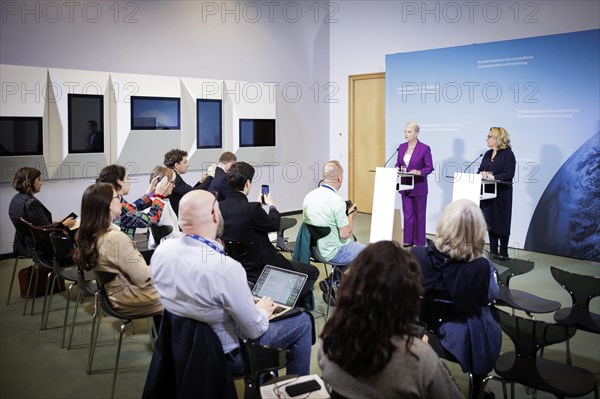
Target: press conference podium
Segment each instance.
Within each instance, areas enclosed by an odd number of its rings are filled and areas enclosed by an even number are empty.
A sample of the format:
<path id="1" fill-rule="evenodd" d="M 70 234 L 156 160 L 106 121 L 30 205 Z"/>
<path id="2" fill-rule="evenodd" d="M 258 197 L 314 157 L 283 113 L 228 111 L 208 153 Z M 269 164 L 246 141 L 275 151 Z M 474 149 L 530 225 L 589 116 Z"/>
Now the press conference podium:
<path id="1" fill-rule="evenodd" d="M 402 227 L 400 211 L 395 207 L 397 196 L 397 191 L 408 190 L 414 188 L 414 175 L 407 173 L 399 173 L 395 167 L 388 168 L 384 167 L 377 167 L 375 171 L 375 182 L 373 196 L 373 204 L 371 222 L 370 236 L 369 243 L 385 240 L 394 240 L 402 243 Z"/>
<path id="2" fill-rule="evenodd" d="M 453 192 L 452 201 L 455 201 L 459 199 L 468 199 L 479 205 L 481 200 L 484 200 L 496 198 L 497 194 L 497 184 L 502 182 L 491 179 L 482 179 L 481 175 L 477 173 L 465 173 L 455 172 L 453 178 Z"/>

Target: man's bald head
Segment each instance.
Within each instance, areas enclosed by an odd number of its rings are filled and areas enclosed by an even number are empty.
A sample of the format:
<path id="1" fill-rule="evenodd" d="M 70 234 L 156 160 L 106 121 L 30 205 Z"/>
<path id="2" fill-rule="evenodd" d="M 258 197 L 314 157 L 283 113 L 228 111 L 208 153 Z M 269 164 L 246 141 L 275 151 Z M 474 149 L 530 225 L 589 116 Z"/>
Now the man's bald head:
<path id="1" fill-rule="evenodd" d="M 218 208 L 218 202 L 215 201 L 215 197 L 212 193 L 202 190 L 192 190 L 183 196 L 179 205 L 179 216 L 178 214 L 179 223 L 184 234 L 197 234 L 210 239 L 215 239 L 217 235 L 218 225 L 221 218 L 220 212 Z"/>
<path id="2" fill-rule="evenodd" d="M 341 183 L 343 176 L 343 169 L 338 160 L 332 160 L 325 163 L 323 167 L 323 175 L 324 183 L 328 184 L 335 185 L 339 184 L 341 187 Z"/>

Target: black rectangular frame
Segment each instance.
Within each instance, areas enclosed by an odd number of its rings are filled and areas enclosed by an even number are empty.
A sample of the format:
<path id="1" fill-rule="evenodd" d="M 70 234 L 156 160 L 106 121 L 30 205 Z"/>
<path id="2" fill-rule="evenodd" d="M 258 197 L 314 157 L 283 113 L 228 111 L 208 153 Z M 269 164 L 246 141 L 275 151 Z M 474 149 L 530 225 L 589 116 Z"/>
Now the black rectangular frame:
<path id="1" fill-rule="evenodd" d="M 80 94 L 68 93 L 68 153 L 103 153 L 104 151 L 104 96 L 103 95 L 89 94 Z M 102 136 L 102 141 L 101 150 L 97 150 L 93 148 L 75 148 L 75 134 L 83 132 L 85 128 L 86 132 L 93 120 L 96 122 L 98 130 Z M 80 121 L 76 123 L 76 117 L 81 114 L 75 109 L 75 100 L 86 100 L 93 99 L 98 100 L 98 108 L 90 114 L 84 118 L 85 127 Z"/>
<path id="2" fill-rule="evenodd" d="M 130 130 L 181 130 L 181 99 L 177 97 L 163 97 L 141 96 L 130 96 Z M 177 109 L 177 116 L 175 125 L 156 127 L 156 119 L 154 118 L 155 122 L 153 126 L 146 125 L 138 123 L 141 121 L 136 122 L 136 119 L 143 119 L 141 118 L 136 118 L 134 114 L 135 109 L 135 102 L 140 100 L 149 101 L 162 101 L 175 102 Z M 146 119 L 153 119 L 151 118 L 143 118 Z"/>
<path id="3" fill-rule="evenodd" d="M 9 154 L 4 152 L 5 150 L 4 148 L 0 148 L 0 157 L 21 156 L 39 156 L 43 155 L 43 117 L 25 116 L 0 116 L 0 121 L 4 120 L 4 121 L 25 122 L 27 121 L 32 122 L 37 122 L 37 134 L 39 142 L 38 149 L 33 151 L 15 151 Z M 4 135 L 8 132 L 2 131 L 0 135 Z M 2 138 L 0 136 L 0 147 L 2 143 Z M 13 134 L 17 134 L 14 131 Z"/>

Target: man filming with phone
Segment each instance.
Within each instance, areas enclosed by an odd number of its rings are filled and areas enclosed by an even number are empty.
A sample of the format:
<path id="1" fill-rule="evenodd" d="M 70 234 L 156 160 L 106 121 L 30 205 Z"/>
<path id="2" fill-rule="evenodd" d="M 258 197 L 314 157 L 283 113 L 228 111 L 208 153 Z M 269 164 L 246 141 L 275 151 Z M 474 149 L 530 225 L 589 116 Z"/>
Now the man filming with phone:
<path id="1" fill-rule="evenodd" d="M 277 251 L 269 239 L 268 233 L 279 230 L 281 219 L 280 213 L 276 208 L 272 194 L 268 190 L 268 186 L 261 187 L 261 191 L 257 202 L 250 202 L 247 197 L 251 189 L 255 171 L 254 167 L 245 162 L 236 162 L 230 169 L 226 177 L 230 190 L 225 200 L 220 202 L 220 207 L 224 222 L 223 240 L 230 240 L 248 243 L 252 243 L 250 248 L 235 259 L 242 264 L 246 271 L 248 281 L 255 283 L 266 264 L 306 274 L 308 278 L 300 295 L 298 305 L 310 309 L 313 287 L 319 275 L 318 269 L 311 265 L 298 262 L 290 262 Z M 262 207 L 261 202 L 268 206 L 268 214 Z"/>

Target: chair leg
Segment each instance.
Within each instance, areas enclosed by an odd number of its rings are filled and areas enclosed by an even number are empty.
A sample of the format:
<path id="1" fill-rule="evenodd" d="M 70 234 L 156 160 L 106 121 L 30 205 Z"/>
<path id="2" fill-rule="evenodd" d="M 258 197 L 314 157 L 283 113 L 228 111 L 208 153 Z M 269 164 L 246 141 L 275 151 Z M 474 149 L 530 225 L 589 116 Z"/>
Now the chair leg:
<path id="1" fill-rule="evenodd" d="M 90 374 L 92 367 L 94 354 L 101 322 L 102 314 L 103 313 L 101 309 L 98 309 L 97 314 L 95 318 L 95 326 L 93 320 L 92 332 L 90 338 L 90 346 L 88 356 L 88 363 L 87 374 Z"/>
<path id="2" fill-rule="evenodd" d="M 68 347 L 67 348 L 69 351 L 71 348 L 72 340 L 74 332 L 74 326 L 75 326 L 78 309 L 79 304 L 83 299 L 83 292 L 80 290 L 78 294 L 75 306 L 72 322 L 70 330 Z"/>
<path id="3" fill-rule="evenodd" d="M 31 290 L 31 286 L 35 278 L 36 282 L 34 285 L 34 290 L 37 290 L 37 280 L 38 266 L 34 263 L 29 281 L 27 290 L 26 299 L 23 312 L 23 316 L 25 316 L 27 311 L 27 307 L 29 299 L 29 297 L 32 291 Z M 33 304 L 32 307 L 32 311 L 31 316 L 33 313 Z M 33 296 L 32 300 L 34 300 L 35 296 Z"/>
<path id="4" fill-rule="evenodd" d="M 63 323 L 62 334 L 61 348 L 65 348 L 65 339 L 67 326 L 68 316 L 70 304 L 71 293 L 72 289 L 75 284 L 74 282 L 69 285 L 69 287 L 67 293 L 67 301 L 65 310 L 65 314 Z"/>
<path id="5" fill-rule="evenodd" d="M 15 259 L 14 265 L 11 278 L 10 283 L 7 300 L 6 305 L 8 306 L 10 302 L 15 277 L 19 259 L 25 259 L 24 257 L 18 256 Z"/>
<path id="6" fill-rule="evenodd" d="M 40 330 L 46 330 L 47 320 L 48 316 L 51 305 L 52 300 L 52 296 L 50 296 L 50 302 L 46 308 L 48 300 L 49 292 L 52 292 L 54 289 L 54 284 L 56 277 L 52 278 L 52 273 L 48 273 L 45 291 L 43 306 L 41 314 L 41 321 Z M 52 281 L 52 283 L 49 282 Z"/>
<path id="7" fill-rule="evenodd" d="M 128 322 L 130 321 L 122 321 L 122 323 L 120 327 L 120 333 L 115 363 L 115 367 L 114 369 L 112 387 L 111 394 L 110 398 L 113 399 L 115 390 L 119 363 L 121 349 L 122 343 L 123 334 Z"/>

